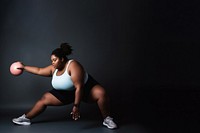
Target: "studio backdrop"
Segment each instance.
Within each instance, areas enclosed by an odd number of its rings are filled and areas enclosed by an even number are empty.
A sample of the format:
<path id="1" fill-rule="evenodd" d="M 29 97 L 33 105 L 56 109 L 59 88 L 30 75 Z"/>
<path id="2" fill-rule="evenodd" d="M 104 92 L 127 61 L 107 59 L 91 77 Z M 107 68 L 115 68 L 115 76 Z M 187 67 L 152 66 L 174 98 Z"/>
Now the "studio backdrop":
<path id="1" fill-rule="evenodd" d="M 199 8 L 195 2 L 175 1 L 169 3 L 168 1 L 123 0 L 1 0 L 0 5 L 0 57 L 1 61 L 0 78 L 1 87 L 0 92 L 0 103 L 1 107 L 9 107 L 30 106 L 47 91 L 52 89 L 51 82 L 51 78 L 37 76 L 25 72 L 19 76 L 10 75 L 9 68 L 14 61 L 21 61 L 26 65 L 44 67 L 51 64 L 50 57 L 51 52 L 63 42 L 69 42 L 74 50 L 70 57 L 79 61 L 89 73 L 105 87 L 111 98 L 112 107 L 119 110 L 124 111 L 124 107 L 141 104 L 140 108 L 145 100 L 156 98 L 152 101 L 159 101 L 160 98 L 167 97 L 171 93 L 162 93 L 160 97 L 160 92 L 169 90 L 198 89 L 200 86 L 199 40 L 199 25 L 200 21 L 198 12 Z"/>

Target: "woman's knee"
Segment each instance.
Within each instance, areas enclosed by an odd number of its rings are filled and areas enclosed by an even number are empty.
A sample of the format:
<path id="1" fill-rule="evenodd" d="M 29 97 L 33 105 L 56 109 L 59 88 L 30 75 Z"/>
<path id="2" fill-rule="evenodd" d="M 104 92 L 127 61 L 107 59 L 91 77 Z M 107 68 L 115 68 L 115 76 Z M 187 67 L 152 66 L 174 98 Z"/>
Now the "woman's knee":
<path id="1" fill-rule="evenodd" d="M 94 88 L 92 92 L 93 97 L 96 99 L 102 98 L 106 98 L 107 96 L 107 94 L 104 88 L 100 86 L 98 86 Z"/>
<path id="2" fill-rule="evenodd" d="M 46 92 L 38 102 L 40 103 L 38 104 L 46 105 L 46 106 L 50 103 L 49 100 L 50 102 L 49 98 L 49 94 L 47 93 Z"/>

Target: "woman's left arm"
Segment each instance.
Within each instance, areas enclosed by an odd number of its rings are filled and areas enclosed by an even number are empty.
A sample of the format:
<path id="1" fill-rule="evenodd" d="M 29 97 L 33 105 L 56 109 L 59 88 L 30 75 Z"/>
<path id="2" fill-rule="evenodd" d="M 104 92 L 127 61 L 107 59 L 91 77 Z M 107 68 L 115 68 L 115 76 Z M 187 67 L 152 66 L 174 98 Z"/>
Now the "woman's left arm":
<path id="1" fill-rule="evenodd" d="M 82 92 L 83 92 L 82 88 L 84 84 L 84 77 L 85 73 L 83 68 L 81 64 L 76 61 L 75 61 L 71 62 L 71 63 L 68 70 L 69 70 L 69 74 L 71 75 L 71 78 L 73 82 L 75 89 L 75 94 L 74 105 L 72 111 L 72 117 L 75 121 L 76 120 L 80 117 L 79 107 L 81 100 L 82 96 Z"/>

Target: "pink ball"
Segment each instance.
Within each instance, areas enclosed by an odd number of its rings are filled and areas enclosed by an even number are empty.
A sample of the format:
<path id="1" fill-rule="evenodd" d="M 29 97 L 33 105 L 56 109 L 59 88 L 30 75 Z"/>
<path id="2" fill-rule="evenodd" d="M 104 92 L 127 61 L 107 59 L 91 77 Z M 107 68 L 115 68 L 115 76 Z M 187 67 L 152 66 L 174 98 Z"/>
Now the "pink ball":
<path id="1" fill-rule="evenodd" d="M 19 62 L 16 62 L 12 63 L 10 67 L 10 71 L 12 75 L 17 76 L 21 75 L 23 73 L 23 69 L 19 69 L 17 68 L 21 68 L 24 66 Z"/>

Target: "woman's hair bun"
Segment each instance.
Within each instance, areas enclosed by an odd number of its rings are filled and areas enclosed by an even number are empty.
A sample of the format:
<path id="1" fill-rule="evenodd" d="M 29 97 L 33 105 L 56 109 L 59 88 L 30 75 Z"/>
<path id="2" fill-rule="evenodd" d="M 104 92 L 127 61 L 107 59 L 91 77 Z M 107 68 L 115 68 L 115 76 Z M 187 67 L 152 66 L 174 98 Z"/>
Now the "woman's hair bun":
<path id="1" fill-rule="evenodd" d="M 72 54 L 73 49 L 71 48 L 73 47 L 68 44 L 70 43 L 61 43 L 60 47 L 67 56 L 71 54 Z"/>

